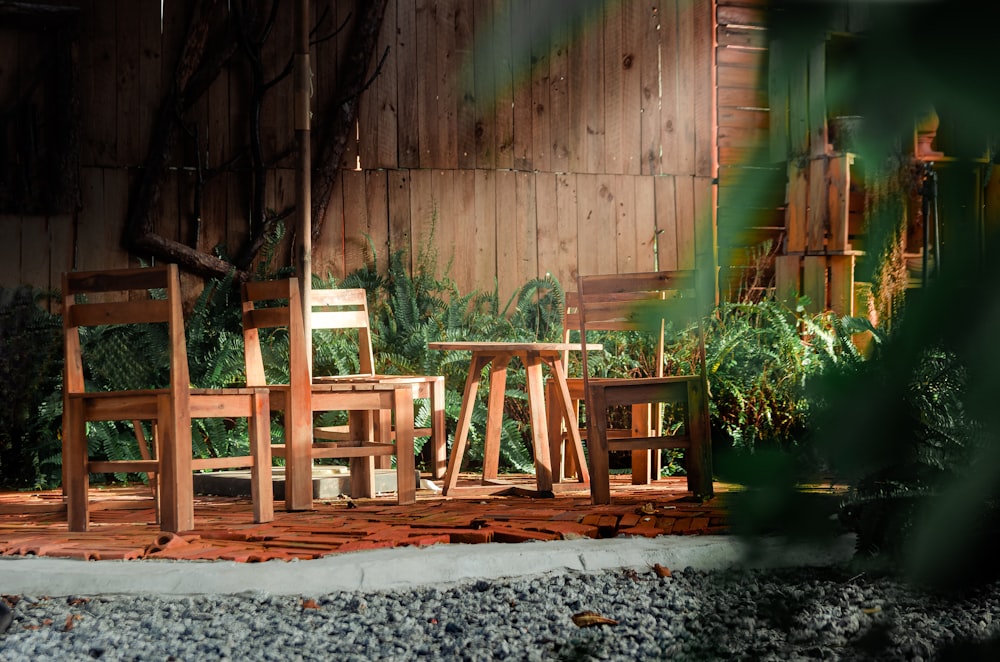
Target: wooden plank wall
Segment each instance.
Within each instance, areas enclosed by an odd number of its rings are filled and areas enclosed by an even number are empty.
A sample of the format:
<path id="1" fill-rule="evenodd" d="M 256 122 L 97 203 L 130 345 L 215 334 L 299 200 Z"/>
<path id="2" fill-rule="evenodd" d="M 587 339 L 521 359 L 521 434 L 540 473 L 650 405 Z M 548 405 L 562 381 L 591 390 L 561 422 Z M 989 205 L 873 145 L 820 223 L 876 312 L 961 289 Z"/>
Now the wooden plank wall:
<path id="1" fill-rule="evenodd" d="M 785 231 L 784 213 L 786 189 L 786 154 L 783 145 L 777 156 L 772 157 L 769 147 L 774 138 L 770 127 L 771 105 L 782 104 L 788 93 L 782 95 L 781 88 L 768 80 L 769 46 L 767 26 L 767 0 L 718 0 L 717 14 L 718 32 L 718 138 L 719 160 L 718 220 L 720 279 L 724 297 L 738 298 L 741 284 L 750 277 L 745 272 L 753 262 L 747 249 L 769 242 L 776 247 L 783 243 Z M 768 272 L 762 275 L 765 287 L 771 274 L 769 265 Z"/>
<path id="2" fill-rule="evenodd" d="M 314 244 L 314 271 L 339 278 L 370 260 L 373 245 L 383 266 L 388 252 L 404 248 L 413 256 L 429 241 L 462 290 L 498 288 L 504 298 L 530 279 L 551 273 L 569 288 L 577 274 L 714 265 L 714 185 L 720 152 L 716 148 L 714 61 L 716 51 L 714 0 L 597 1 L 568 4 L 558 0 L 392 0 L 389 4 L 377 52 L 388 52 L 377 77 L 360 99 L 358 140 L 349 145 L 320 241 Z M 81 8 L 80 68 L 82 209 L 75 215 L 46 219 L 0 216 L 0 231 L 19 238 L 21 249 L 5 241 L 0 266 L 0 285 L 19 281 L 52 287 L 63 269 L 119 266 L 131 262 L 119 245 L 131 188 L 146 153 L 159 101 L 170 85 L 192 0 L 166 0 L 161 24 L 159 0 L 74 0 Z M 189 133 L 175 151 L 172 176 L 162 192 L 156 231 L 208 251 L 219 245 L 234 253 L 245 236 L 248 194 L 245 173 L 229 165 L 246 139 L 246 76 L 239 68 L 224 72 L 184 117 Z M 294 202 L 293 160 L 284 154 L 294 139 L 290 77 L 269 91 L 262 113 L 264 151 L 276 161 L 268 171 L 266 205 L 278 211 Z M 337 70 L 344 58 L 349 29 L 313 46 L 314 112 L 320 118 L 337 99 Z M 290 54 L 292 10 L 290 5 L 264 49 L 265 76 L 274 76 Z M 326 34 L 355 15 L 349 2 L 314 0 L 314 15 L 329 17 L 316 34 Z M 747 132 L 732 124 L 759 122 L 756 102 L 730 104 L 726 149 Z M 274 266 L 291 263 L 289 235 Z M 205 178 L 196 214 L 194 181 Z M 761 55 L 748 51 L 743 68 L 759 63 Z"/>

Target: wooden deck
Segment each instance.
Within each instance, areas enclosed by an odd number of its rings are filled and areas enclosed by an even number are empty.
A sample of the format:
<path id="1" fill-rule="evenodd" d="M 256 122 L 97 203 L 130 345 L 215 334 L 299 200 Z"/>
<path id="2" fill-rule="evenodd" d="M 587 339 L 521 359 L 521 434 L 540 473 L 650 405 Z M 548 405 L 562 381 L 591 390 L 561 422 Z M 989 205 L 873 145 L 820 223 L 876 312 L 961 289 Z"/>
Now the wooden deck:
<path id="1" fill-rule="evenodd" d="M 690 498 L 684 477 L 666 479 L 648 486 L 631 487 L 626 476 L 612 478 L 612 505 L 594 506 L 585 490 L 561 492 L 555 498 L 539 499 L 516 496 L 479 496 L 445 497 L 429 490 L 419 490 L 417 504 L 397 506 L 393 495 L 373 499 L 316 501 L 313 511 L 285 513 L 283 501 L 275 503 L 276 520 L 265 524 L 253 524 L 250 499 L 226 497 L 196 497 L 195 529 L 175 535 L 159 531 L 148 487 L 93 490 L 91 530 L 85 533 L 69 533 L 66 521 L 66 508 L 60 492 L 0 492 L 0 556 L 32 555 L 93 560 L 181 559 L 256 562 L 278 559 L 313 559 L 336 553 L 384 547 L 431 545 L 445 543 L 514 543 L 535 540 L 727 533 L 725 489 L 705 504 Z M 530 477 L 523 477 L 524 486 L 533 486 Z"/>

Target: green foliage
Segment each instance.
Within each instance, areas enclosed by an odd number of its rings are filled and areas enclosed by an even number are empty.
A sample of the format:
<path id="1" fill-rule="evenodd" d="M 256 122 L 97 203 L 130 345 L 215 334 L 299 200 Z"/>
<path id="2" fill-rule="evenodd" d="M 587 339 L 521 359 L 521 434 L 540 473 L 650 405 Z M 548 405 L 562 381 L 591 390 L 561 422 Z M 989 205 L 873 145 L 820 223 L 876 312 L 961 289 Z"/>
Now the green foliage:
<path id="1" fill-rule="evenodd" d="M 810 380 L 828 368 L 845 361 L 861 360 L 845 326 L 851 322 L 839 320 L 829 314 L 809 314 L 801 307 L 794 312 L 770 298 L 754 303 L 723 303 L 709 320 L 706 336 L 706 356 L 711 393 L 711 412 L 716 443 L 751 452 L 762 446 L 789 448 L 803 442 L 810 429 L 809 415 L 813 403 L 807 389 Z"/>
<path id="2" fill-rule="evenodd" d="M 45 488 L 57 483 L 60 473 L 59 418 L 61 411 L 61 383 L 62 361 L 61 319 L 42 308 L 51 295 L 23 287 L 0 289 L 0 400 L 4 403 L 0 410 L 0 486 L 17 488 Z"/>
<path id="3" fill-rule="evenodd" d="M 451 279 L 437 274 L 436 254 L 429 248 L 421 249 L 411 273 L 405 251 L 398 251 L 390 255 L 384 277 L 379 271 L 376 254 L 372 246 L 372 260 L 369 265 L 353 272 L 339 283 L 334 279 L 316 280 L 317 287 L 363 287 L 368 291 L 376 371 L 386 374 L 416 374 L 443 375 L 447 381 L 445 408 L 449 445 L 453 440 L 469 365 L 468 353 L 429 351 L 426 344 L 434 341 L 479 340 L 502 341 L 558 339 L 561 328 L 563 293 L 558 281 L 550 276 L 529 281 L 502 304 L 497 288 L 489 293 L 474 292 L 463 295 Z M 530 438 L 523 366 L 513 365 L 508 373 L 506 415 L 501 436 L 501 468 L 508 471 L 533 472 L 533 460 L 526 439 Z M 356 371 L 356 338 L 317 336 L 314 342 L 317 374 L 341 374 Z M 474 463 L 482 459 L 482 432 L 485 428 L 488 380 L 484 380 L 473 414 L 468 455 Z M 424 402 L 416 413 L 416 426 L 429 426 L 430 407 Z M 342 423 L 340 416 L 329 420 L 329 424 Z M 418 452 L 427 440 L 417 440 Z"/>

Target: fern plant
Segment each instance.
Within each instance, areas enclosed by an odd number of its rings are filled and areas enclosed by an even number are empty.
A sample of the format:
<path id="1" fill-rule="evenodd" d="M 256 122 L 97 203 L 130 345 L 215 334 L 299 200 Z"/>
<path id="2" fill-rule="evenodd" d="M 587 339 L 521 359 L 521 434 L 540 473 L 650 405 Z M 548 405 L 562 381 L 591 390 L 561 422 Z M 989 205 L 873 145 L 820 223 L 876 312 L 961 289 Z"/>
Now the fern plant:
<path id="1" fill-rule="evenodd" d="M 16 488 L 49 487 L 57 481 L 60 471 L 59 418 L 61 414 L 61 396 L 62 346 L 60 318 L 47 312 L 44 306 L 51 295 L 25 287 L 0 288 L 0 398 L 3 404 L 0 408 L 0 485 Z"/>

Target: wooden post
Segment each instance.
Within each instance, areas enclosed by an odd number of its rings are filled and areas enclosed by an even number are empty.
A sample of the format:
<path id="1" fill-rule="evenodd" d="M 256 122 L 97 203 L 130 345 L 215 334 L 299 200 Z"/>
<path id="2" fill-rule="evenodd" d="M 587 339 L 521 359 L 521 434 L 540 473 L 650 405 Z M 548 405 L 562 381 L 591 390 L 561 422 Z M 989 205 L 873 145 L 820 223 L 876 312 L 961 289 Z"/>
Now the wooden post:
<path id="1" fill-rule="evenodd" d="M 827 255 L 805 255 L 803 259 L 802 293 L 810 298 L 811 302 L 807 310 L 815 313 L 822 312 L 826 307 L 827 267 Z"/>
<path id="2" fill-rule="evenodd" d="M 801 255 L 778 255 L 775 260 L 775 272 L 776 294 L 777 299 L 794 309 L 796 300 L 801 291 L 800 281 L 801 263 Z"/>
<path id="3" fill-rule="evenodd" d="M 298 239 L 299 261 L 298 276 L 300 283 L 307 360 L 311 369 L 311 346 L 310 301 L 312 268 L 311 263 L 311 176 L 310 97 L 311 79 L 309 29 L 310 0 L 300 0 L 296 17 L 295 32 L 294 104 L 295 126 L 299 155 L 296 173 L 296 203 L 298 214 Z"/>
<path id="4" fill-rule="evenodd" d="M 855 255 L 829 255 L 830 276 L 829 280 L 830 308 L 833 312 L 841 316 L 854 316 L 854 277 Z"/>
<path id="5" fill-rule="evenodd" d="M 849 239 L 849 216 L 850 168 L 854 161 L 854 157 L 851 153 L 830 158 L 827 170 L 827 183 L 828 211 L 830 232 L 828 249 L 832 253 L 851 250 L 851 245 Z"/>

